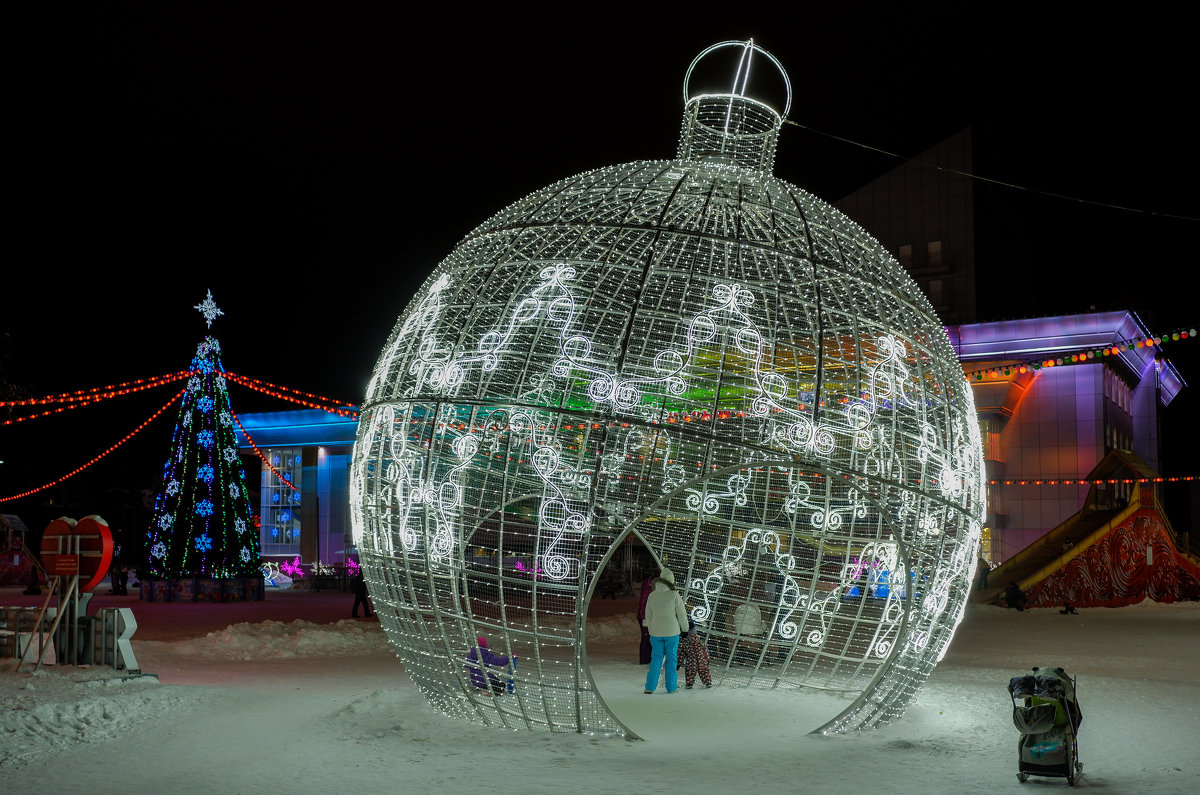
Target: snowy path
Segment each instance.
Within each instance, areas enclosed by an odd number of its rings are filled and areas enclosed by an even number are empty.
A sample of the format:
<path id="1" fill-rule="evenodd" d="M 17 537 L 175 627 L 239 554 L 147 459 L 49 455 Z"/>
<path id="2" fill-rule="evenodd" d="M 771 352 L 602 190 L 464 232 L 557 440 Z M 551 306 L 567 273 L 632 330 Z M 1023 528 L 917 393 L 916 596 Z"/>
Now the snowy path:
<path id="1" fill-rule="evenodd" d="M 845 705 L 841 697 L 819 694 L 790 695 L 723 687 L 649 696 L 640 693 L 645 669 L 632 661 L 637 645 L 605 642 L 590 651 L 598 686 L 618 715 L 647 741 L 636 742 L 578 735 L 539 735 L 486 729 L 441 717 L 426 706 L 372 625 L 311 626 L 302 642 L 243 625 L 218 637 L 192 641 L 141 643 L 136 648 L 144 670 L 157 672 L 163 683 L 77 684 L 59 670 L 40 676 L 0 673 L 0 698 L 6 710 L 0 722 L 0 788 L 13 793 L 48 788 L 91 792 L 280 793 L 349 790 L 364 792 L 477 792 L 480 785 L 495 792 L 558 793 L 670 792 L 689 787 L 710 792 L 800 791 L 817 793 L 872 792 L 906 793 L 1043 792 L 1066 781 L 1039 778 L 1019 785 L 1006 679 L 1034 664 L 1062 664 L 1078 676 L 1084 719 L 1079 747 L 1086 774 L 1077 786 L 1095 793 L 1179 794 L 1200 791 L 1200 770 L 1193 747 L 1200 721 L 1200 604 L 1085 611 L 1074 618 L 1043 610 L 1020 614 L 995 608 L 973 608 L 946 657 L 903 720 L 881 730 L 833 738 L 807 734 Z M 99 676 L 96 668 L 73 676 Z"/>

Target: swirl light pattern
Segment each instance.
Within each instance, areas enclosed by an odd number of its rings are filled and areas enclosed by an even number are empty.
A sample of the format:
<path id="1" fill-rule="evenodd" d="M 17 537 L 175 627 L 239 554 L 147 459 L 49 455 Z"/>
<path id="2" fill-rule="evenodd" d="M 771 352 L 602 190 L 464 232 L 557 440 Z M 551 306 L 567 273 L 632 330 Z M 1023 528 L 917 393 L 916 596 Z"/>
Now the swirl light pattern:
<path id="1" fill-rule="evenodd" d="M 677 159 L 616 165 L 570 178 L 528 196 L 479 226 L 434 270 L 398 321 L 370 380 L 355 447 L 350 494 L 355 542 L 380 620 L 407 671 L 434 707 L 461 718 L 514 728 L 631 735 L 595 689 L 585 655 L 586 612 L 599 572 L 631 533 L 677 573 L 691 614 L 707 638 L 714 674 L 723 684 L 789 690 L 814 688 L 854 694 L 849 707 L 819 730 L 836 731 L 884 724 L 900 716 L 947 646 L 966 605 L 984 512 L 982 456 L 970 391 L 940 321 L 913 281 L 875 240 L 830 205 L 769 174 L 782 115 L 744 92 L 751 57 L 779 64 L 754 44 L 727 42 L 700 55 L 732 47 L 742 54 L 732 93 L 685 95 L 684 130 Z M 521 658 L 513 692 L 498 698 L 472 687 L 462 660 L 482 634 L 494 652 Z"/>

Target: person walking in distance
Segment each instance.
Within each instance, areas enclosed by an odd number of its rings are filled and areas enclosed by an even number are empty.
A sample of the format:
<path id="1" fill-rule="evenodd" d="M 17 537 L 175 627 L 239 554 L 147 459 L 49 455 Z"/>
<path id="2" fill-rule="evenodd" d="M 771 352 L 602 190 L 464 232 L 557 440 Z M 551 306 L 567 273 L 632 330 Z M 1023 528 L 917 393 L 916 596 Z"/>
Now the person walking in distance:
<path id="1" fill-rule="evenodd" d="M 352 617 L 357 618 L 359 606 L 363 607 L 365 617 L 369 617 L 373 616 L 368 599 L 368 593 L 363 574 L 360 567 L 350 579 L 350 588 L 355 597 L 352 609 Z"/>

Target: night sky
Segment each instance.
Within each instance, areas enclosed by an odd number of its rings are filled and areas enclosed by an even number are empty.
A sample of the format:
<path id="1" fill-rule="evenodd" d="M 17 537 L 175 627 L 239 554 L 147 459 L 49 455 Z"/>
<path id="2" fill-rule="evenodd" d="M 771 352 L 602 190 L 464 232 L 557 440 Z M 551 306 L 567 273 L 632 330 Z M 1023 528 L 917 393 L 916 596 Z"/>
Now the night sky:
<path id="1" fill-rule="evenodd" d="M 775 174 L 832 202 L 902 162 L 830 136 L 911 157 L 968 125 L 974 130 L 976 173 L 1031 190 L 985 185 L 978 196 L 992 211 L 978 222 L 979 319 L 1133 308 L 1156 333 L 1200 324 L 1193 279 L 1199 166 L 1193 126 L 1197 70 L 1182 18 L 1083 20 L 1008 5 L 992 9 L 999 19 L 976 19 L 957 4 L 816 11 L 795 3 L 787 13 L 754 17 L 671 3 L 674 15 L 609 4 L 480 15 L 459 4 L 427 9 L 428 19 L 398 9 L 346 11 L 340 4 L 90 4 L 69 27 L 28 26 L 30 57 L 9 101 L 14 204 L 2 288 L 0 386 L 11 400 L 109 384 L 185 369 L 206 328 L 195 306 L 210 288 L 224 314 L 212 325 L 229 370 L 356 404 L 387 334 L 423 277 L 472 228 L 513 201 L 560 178 L 605 165 L 673 156 L 680 126 L 682 77 L 692 57 L 714 42 L 751 37 L 781 60 L 793 83 L 792 121 L 782 134 Z M 118 440 L 175 392 L 167 388 L 0 430 L 0 498 L 58 477 Z M 80 483 L 156 486 L 175 414 L 173 409 Z M 1195 436 L 1191 388 L 1165 414 L 1173 429 Z M 230 393 L 238 412 L 289 408 L 236 386 Z M 1200 354 L 1184 342 L 1172 354 L 1185 378 L 1200 387 Z M 1047 196 L 1045 192 L 1131 208 L 1136 212 Z M 0 513 L 22 513 L 24 502 L 0 503 Z"/>

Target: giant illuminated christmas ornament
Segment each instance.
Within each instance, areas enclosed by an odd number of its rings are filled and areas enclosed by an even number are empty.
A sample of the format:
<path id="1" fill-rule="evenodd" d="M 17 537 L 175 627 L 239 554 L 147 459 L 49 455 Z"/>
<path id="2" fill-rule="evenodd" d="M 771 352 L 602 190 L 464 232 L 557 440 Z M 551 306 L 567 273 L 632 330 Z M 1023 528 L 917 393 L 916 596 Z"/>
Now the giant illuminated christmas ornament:
<path id="1" fill-rule="evenodd" d="M 407 671 L 431 704 L 449 715 L 512 728 L 633 734 L 607 707 L 588 670 L 585 618 L 600 571 L 631 534 L 674 571 L 691 615 L 707 637 L 714 675 L 724 684 L 792 691 L 807 688 L 850 694 L 847 708 L 818 729 L 827 733 L 884 724 L 900 716 L 944 652 L 966 604 L 985 509 L 981 449 L 970 392 L 944 330 L 925 296 L 881 245 L 832 206 L 770 174 L 791 87 L 777 59 L 751 42 L 725 42 L 700 53 L 684 80 L 684 126 L 676 160 L 629 163 L 591 171 L 530 194 L 475 228 L 433 272 L 398 320 L 369 383 L 354 453 L 351 494 L 355 541 L 381 621 Z M 492 652 L 520 658 L 511 695 L 473 687 L 463 659 L 484 635 Z M 692 73 L 704 58 L 740 54 L 732 91 L 691 93 Z M 782 75 L 783 113 L 746 93 L 752 61 Z"/>

